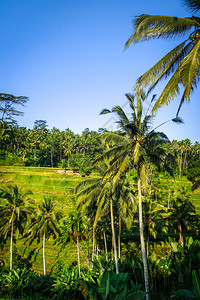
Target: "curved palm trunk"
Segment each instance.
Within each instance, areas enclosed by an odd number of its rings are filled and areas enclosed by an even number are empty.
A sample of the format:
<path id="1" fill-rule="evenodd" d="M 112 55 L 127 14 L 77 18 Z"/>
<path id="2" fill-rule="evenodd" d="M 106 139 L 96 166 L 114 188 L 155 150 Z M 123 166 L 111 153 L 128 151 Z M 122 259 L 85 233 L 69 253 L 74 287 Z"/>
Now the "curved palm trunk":
<path id="1" fill-rule="evenodd" d="M 106 260 L 108 260 L 108 254 L 107 247 L 107 243 L 106 236 L 104 228 L 103 227 L 103 231 L 104 243 L 106 256 Z"/>
<path id="2" fill-rule="evenodd" d="M 95 247 L 95 230 L 93 225 L 93 242 L 92 255 L 92 263 L 94 261 L 94 257 Z M 93 268 L 93 265 L 92 266 Z"/>
<path id="3" fill-rule="evenodd" d="M 184 245 L 185 247 L 184 243 L 183 228 L 181 222 L 178 224 L 178 230 L 179 238 L 179 242 L 180 242 L 182 247 L 183 253 L 185 252 L 185 248 Z"/>
<path id="4" fill-rule="evenodd" d="M 45 233 L 44 231 L 43 240 L 43 261 L 44 275 L 46 275 L 46 271 L 45 258 Z"/>
<path id="5" fill-rule="evenodd" d="M 149 279 L 148 268 L 146 251 L 145 246 L 144 235 L 143 220 L 142 203 L 141 186 L 140 175 L 139 166 L 137 166 L 137 177 L 138 191 L 139 209 L 139 222 L 140 236 L 142 255 L 144 272 L 145 290 L 147 294 L 146 296 L 146 300 L 150 300 L 149 289 Z"/>
<path id="6" fill-rule="evenodd" d="M 79 238 L 77 234 L 77 250 L 78 264 L 79 278 L 81 277 L 80 266 L 80 261 L 79 248 Z"/>
<path id="7" fill-rule="evenodd" d="M 113 240 L 114 254 L 115 260 L 116 274 L 120 274 L 119 273 L 118 265 L 117 254 L 116 240 L 115 235 L 114 223 L 113 212 L 113 201 L 111 196 L 110 203 L 110 209 L 111 221 L 111 225 Z"/>
<path id="8" fill-rule="evenodd" d="M 119 227 L 118 242 L 118 257 L 120 260 L 121 256 L 121 222 L 122 218 L 120 214 L 119 219 Z"/>
<path id="9" fill-rule="evenodd" d="M 13 246 L 13 236 L 14 226 L 14 222 L 12 219 L 11 228 L 11 233 L 10 248 L 10 270 L 12 270 L 12 254 L 13 250 L 12 252 Z"/>

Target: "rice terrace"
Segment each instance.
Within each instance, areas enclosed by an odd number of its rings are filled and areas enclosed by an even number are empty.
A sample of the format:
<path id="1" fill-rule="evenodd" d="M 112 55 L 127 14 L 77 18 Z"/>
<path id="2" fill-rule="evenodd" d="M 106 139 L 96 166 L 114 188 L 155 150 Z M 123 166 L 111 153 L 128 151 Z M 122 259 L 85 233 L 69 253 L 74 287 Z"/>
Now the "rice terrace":
<path id="1" fill-rule="evenodd" d="M 2 14 L 0 22 L 2 63 L 0 101 L 0 300 L 45 300 L 49 299 L 90 300 L 169 300 L 200 299 L 200 172 L 199 107 L 198 99 L 200 64 L 200 0 L 154 1 L 136 2 L 132 0 L 106 1 L 75 0 L 71 1 L 10 0 L 0 2 Z"/>

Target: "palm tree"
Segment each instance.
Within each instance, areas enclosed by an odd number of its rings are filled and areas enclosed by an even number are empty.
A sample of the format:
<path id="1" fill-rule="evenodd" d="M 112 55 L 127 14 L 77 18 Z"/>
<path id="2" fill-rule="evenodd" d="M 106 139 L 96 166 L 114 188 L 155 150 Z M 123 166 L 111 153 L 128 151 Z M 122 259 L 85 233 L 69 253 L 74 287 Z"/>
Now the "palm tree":
<path id="1" fill-rule="evenodd" d="M 62 226 L 64 231 L 64 235 L 63 235 L 65 238 L 64 244 L 65 244 L 69 237 L 73 236 L 76 240 L 77 244 L 77 257 L 78 263 L 79 277 L 81 277 L 80 260 L 80 253 L 79 238 L 83 232 L 87 230 L 88 226 L 88 220 L 85 215 L 78 210 L 73 210 L 75 211 L 71 211 L 70 215 L 64 218 L 63 221 L 64 226 Z"/>
<path id="2" fill-rule="evenodd" d="M 136 85 L 136 90 L 142 90 L 147 87 L 149 87 L 149 92 L 164 78 L 168 77 L 169 79 L 164 89 L 155 104 L 155 109 L 156 109 L 165 104 L 167 104 L 183 91 L 177 114 L 178 114 L 181 107 L 184 101 L 189 101 L 191 93 L 197 85 L 199 80 L 199 70 L 200 66 L 199 62 L 200 46 L 200 18 L 195 16 L 180 18 L 182 17 L 162 16 L 142 14 L 133 20 L 134 27 L 134 31 L 133 33 L 126 43 L 126 49 L 132 44 L 141 41 L 147 41 L 151 39 L 156 39 L 160 38 L 169 39 L 175 39 L 184 35 L 187 37 L 184 40 L 168 53 L 138 79 Z M 184 4 L 191 13 L 199 12 L 200 8 L 200 0 L 182 0 Z"/>
<path id="3" fill-rule="evenodd" d="M 88 205 L 92 202 L 96 202 L 96 211 L 93 226 L 93 258 L 94 254 L 95 234 L 95 230 L 97 223 L 102 216 L 104 216 L 107 211 L 108 206 L 110 210 L 110 218 L 112 234 L 112 238 L 114 251 L 116 273 L 119 273 L 117 253 L 117 248 L 116 241 L 114 224 L 113 201 L 118 202 L 120 206 L 124 205 L 124 211 L 128 212 L 128 206 L 132 205 L 131 209 L 133 209 L 134 199 L 133 191 L 130 188 L 123 180 L 114 183 L 112 174 L 107 173 L 106 170 L 110 168 L 110 163 L 108 159 L 108 161 L 104 160 L 102 165 L 98 167 L 99 172 L 99 176 L 87 179 L 78 185 L 76 190 L 78 199 L 80 197 L 79 206 L 84 204 Z M 123 198 L 124 194 L 126 194 L 126 198 Z M 126 201 L 126 205 L 121 204 Z"/>
<path id="4" fill-rule="evenodd" d="M 43 263 L 44 275 L 46 275 L 45 253 L 45 242 L 49 237 L 53 235 L 54 238 L 59 236 L 58 221 L 58 216 L 55 212 L 54 204 L 52 199 L 47 197 L 44 197 L 44 198 L 41 205 L 38 205 L 38 214 L 37 214 L 35 219 L 30 227 L 29 232 L 29 233 L 32 238 L 30 242 L 30 245 L 36 237 L 37 239 L 38 237 L 38 242 L 42 240 L 43 244 Z"/>
<path id="5" fill-rule="evenodd" d="M 146 189 L 149 175 L 148 166 L 152 163 L 156 164 L 159 168 L 163 167 L 170 172 L 169 164 L 168 166 L 170 155 L 166 156 L 165 152 L 161 147 L 162 144 L 169 140 L 167 138 L 163 133 L 158 133 L 153 130 L 149 131 L 151 122 L 151 115 L 144 114 L 142 102 L 147 96 L 143 93 L 139 96 L 135 97 L 130 94 L 126 94 L 131 110 L 131 118 L 129 119 L 126 114 L 120 106 L 115 106 L 112 110 L 104 109 L 100 114 L 115 113 L 118 119 L 117 123 L 120 129 L 119 133 L 109 132 L 105 134 L 106 141 L 112 140 L 117 143 L 114 147 L 98 158 L 100 160 L 104 157 L 115 157 L 115 158 L 109 170 L 107 170 L 107 174 L 111 172 L 114 168 L 119 170 L 114 177 L 113 181 L 116 183 L 122 174 L 133 167 L 136 167 L 137 173 L 138 207 L 139 205 L 139 221 L 140 237 L 142 254 L 144 271 L 145 289 L 147 293 L 146 299 L 149 299 L 149 281 L 147 260 L 144 237 L 142 202 L 142 189 Z M 180 122 L 180 118 L 174 118 L 173 122 Z M 149 109 L 147 111 L 148 114 Z"/>
<path id="6" fill-rule="evenodd" d="M 6 188 L 2 187 L 0 189 L 2 193 L 1 196 L 5 201 L 5 203 L 0 205 L 0 234 L 7 238 L 7 235 L 10 234 L 10 271 L 12 268 L 12 263 L 13 241 L 14 233 L 18 234 L 22 234 L 24 229 L 24 224 L 26 224 L 35 207 L 35 201 L 29 196 L 33 193 L 30 191 L 24 192 L 20 191 L 16 185 L 9 184 Z"/>
<path id="7" fill-rule="evenodd" d="M 196 212 L 194 205 L 190 202 L 189 196 L 186 189 L 182 188 L 184 189 L 179 190 L 176 196 L 176 198 L 172 203 L 172 207 L 170 210 L 171 213 L 168 219 L 173 228 L 176 228 L 175 231 L 178 232 L 179 237 L 179 241 L 182 247 L 183 251 L 184 254 L 185 250 L 185 241 L 184 236 L 186 232 L 195 230 L 197 225 L 199 222 L 199 217 Z"/>

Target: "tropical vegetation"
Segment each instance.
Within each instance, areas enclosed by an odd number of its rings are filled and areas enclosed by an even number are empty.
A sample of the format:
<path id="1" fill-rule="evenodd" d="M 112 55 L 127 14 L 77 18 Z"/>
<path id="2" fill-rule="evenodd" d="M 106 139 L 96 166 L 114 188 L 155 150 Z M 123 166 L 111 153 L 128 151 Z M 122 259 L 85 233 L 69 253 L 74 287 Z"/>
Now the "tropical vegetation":
<path id="1" fill-rule="evenodd" d="M 134 93 L 125 95 L 129 106 L 129 110 L 117 105 L 110 109 L 103 109 L 101 114 L 115 114 L 117 129 L 111 132 L 104 128 L 94 131 L 87 128 L 79 135 L 69 129 L 63 130 L 54 127 L 50 130 L 46 120 L 36 120 L 32 129 L 18 126 L 15 117 L 24 115 L 18 107 L 27 103 L 29 97 L 0 93 L 0 276 L 0 299 L 86 299 L 90 300 L 167 299 L 200 299 L 200 213 L 200 145 L 197 141 L 194 145 L 189 139 L 170 141 L 164 133 L 160 131 L 162 125 L 168 122 L 183 123 L 178 116 L 153 127 L 153 119 L 161 105 L 166 104 L 182 92 L 179 110 L 183 102 L 189 100 L 191 92 L 198 83 L 199 75 L 200 23 L 198 17 L 179 18 L 164 16 L 141 15 L 134 20 L 134 33 L 127 42 L 126 47 L 139 41 L 162 37 L 169 38 L 188 33 L 189 37 L 171 51 L 153 67 L 138 79 Z M 169 80 L 158 100 L 154 94 L 145 110 L 148 95 L 161 79 L 169 76 Z M 193 12 L 199 12 L 200 4 L 199 0 L 183 0 L 184 4 Z M 148 93 L 144 94 L 145 87 L 149 87 Z"/>

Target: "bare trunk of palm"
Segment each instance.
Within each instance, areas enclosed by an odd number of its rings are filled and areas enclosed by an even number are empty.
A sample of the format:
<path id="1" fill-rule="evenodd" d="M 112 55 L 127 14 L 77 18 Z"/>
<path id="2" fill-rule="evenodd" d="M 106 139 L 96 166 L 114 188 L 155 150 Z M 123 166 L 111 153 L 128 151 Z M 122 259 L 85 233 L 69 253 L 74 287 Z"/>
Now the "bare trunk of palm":
<path id="1" fill-rule="evenodd" d="M 141 186 L 140 173 L 139 166 L 137 166 L 137 177 L 138 191 L 139 209 L 139 222 L 140 236 L 142 255 L 144 272 L 145 290 L 147 294 L 146 296 L 146 300 L 150 300 L 149 289 L 149 279 L 148 268 L 146 251 L 145 246 L 144 236 L 143 221 L 142 201 Z"/>
<path id="2" fill-rule="evenodd" d="M 187 167 L 186 166 L 186 161 L 187 153 L 187 149 L 186 149 L 184 157 L 183 168 Z"/>
<path id="3" fill-rule="evenodd" d="M 81 277 L 80 265 L 80 261 L 79 248 L 79 238 L 77 235 L 77 250 L 78 264 L 79 278 Z"/>
<path id="4" fill-rule="evenodd" d="M 88 268 L 90 268 L 90 258 L 89 245 L 89 232 L 87 237 L 88 245 Z"/>
<path id="5" fill-rule="evenodd" d="M 113 201 L 111 196 L 110 203 L 110 209 L 111 221 L 111 225 L 113 240 L 114 254 L 115 262 L 116 274 L 120 274 L 119 273 L 118 265 L 117 254 L 116 240 L 115 235 L 114 223 L 113 210 Z"/>
<path id="6" fill-rule="evenodd" d="M 22 159 L 24 163 L 25 160 L 26 152 L 26 150 L 28 149 L 25 148 Z"/>
<path id="7" fill-rule="evenodd" d="M 97 244 L 96 253 L 97 259 L 98 261 L 98 257 L 99 249 Z"/>
<path id="8" fill-rule="evenodd" d="M 179 179 L 181 177 L 182 173 L 182 157 L 183 151 L 181 149 L 181 153 L 180 164 L 179 175 Z"/>
<path id="9" fill-rule="evenodd" d="M 118 257 L 120 260 L 121 256 L 121 216 L 119 216 L 119 227 L 118 242 Z"/>
<path id="10" fill-rule="evenodd" d="M 34 160 L 36 160 L 36 145 L 35 143 L 34 152 Z"/>
<path id="11" fill-rule="evenodd" d="M 107 261 L 108 259 L 107 246 L 106 234 L 105 233 L 104 228 L 103 230 L 104 244 L 105 248 L 106 258 Z"/>
<path id="12" fill-rule="evenodd" d="M 184 245 L 184 238 L 183 234 L 182 225 L 183 224 L 179 223 L 178 228 L 179 238 L 179 242 L 180 242 L 182 247 L 183 253 L 185 252 Z"/>
<path id="13" fill-rule="evenodd" d="M 12 270 L 12 254 L 13 250 L 12 252 L 13 246 L 13 236 L 14 226 L 14 222 L 12 219 L 11 228 L 11 233 L 10 248 L 10 270 Z"/>
<path id="14" fill-rule="evenodd" d="M 92 255 L 92 263 L 94 261 L 94 257 L 95 245 L 95 230 L 93 226 L 93 242 Z M 93 265 L 92 266 L 93 268 Z"/>
<path id="15" fill-rule="evenodd" d="M 44 232 L 43 239 L 43 261 L 44 275 L 46 275 L 46 271 L 45 258 L 45 234 Z"/>
<path id="16" fill-rule="evenodd" d="M 168 199 L 168 210 L 170 207 L 170 202 L 171 194 L 171 190 L 169 190 Z"/>
<path id="17" fill-rule="evenodd" d="M 51 160 L 51 167 L 53 167 L 53 147 L 51 145 L 51 152 L 50 150 Z"/>
<path id="18" fill-rule="evenodd" d="M 146 242 L 146 246 L 147 250 L 146 249 L 147 253 L 147 258 L 149 255 L 149 237 L 148 237 Z"/>

